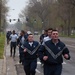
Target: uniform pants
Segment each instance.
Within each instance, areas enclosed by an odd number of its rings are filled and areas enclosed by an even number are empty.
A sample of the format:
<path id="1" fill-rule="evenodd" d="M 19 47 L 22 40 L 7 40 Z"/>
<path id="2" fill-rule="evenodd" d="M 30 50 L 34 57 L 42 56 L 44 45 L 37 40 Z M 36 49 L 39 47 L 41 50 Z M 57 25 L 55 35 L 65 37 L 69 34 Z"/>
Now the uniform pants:
<path id="1" fill-rule="evenodd" d="M 24 53 L 22 48 L 20 46 L 19 48 L 19 54 L 20 64 L 22 61 L 22 65 L 24 61 Z"/>
<path id="2" fill-rule="evenodd" d="M 8 36 L 7 38 L 7 43 L 8 45 L 10 40 Z"/>
<path id="3" fill-rule="evenodd" d="M 16 42 L 11 42 L 10 46 L 11 50 L 10 48 L 10 54 L 12 57 L 12 49 L 14 49 L 14 53 L 13 56 L 15 56 L 16 50 Z"/>
<path id="4" fill-rule="evenodd" d="M 33 59 L 35 60 L 25 60 L 24 65 L 24 70 L 26 74 L 27 75 L 35 75 L 35 70 L 37 66 L 37 59 Z"/>
<path id="5" fill-rule="evenodd" d="M 56 65 L 51 65 L 45 64 L 44 67 L 44 75 L 61 75 L 62 69 L 62 64 Z"/>

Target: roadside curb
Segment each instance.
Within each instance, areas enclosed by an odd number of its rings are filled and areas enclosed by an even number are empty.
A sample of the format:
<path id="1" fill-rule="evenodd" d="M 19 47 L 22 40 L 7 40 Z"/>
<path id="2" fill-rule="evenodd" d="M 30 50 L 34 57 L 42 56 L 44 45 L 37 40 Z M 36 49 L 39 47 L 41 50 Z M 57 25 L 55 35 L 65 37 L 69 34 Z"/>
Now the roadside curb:
<path id="1" fill-rule="evenodd" d="M 2 68 L 2 75 L 6 75 L 6 57 L 4 55 L 4 58 Z"/>

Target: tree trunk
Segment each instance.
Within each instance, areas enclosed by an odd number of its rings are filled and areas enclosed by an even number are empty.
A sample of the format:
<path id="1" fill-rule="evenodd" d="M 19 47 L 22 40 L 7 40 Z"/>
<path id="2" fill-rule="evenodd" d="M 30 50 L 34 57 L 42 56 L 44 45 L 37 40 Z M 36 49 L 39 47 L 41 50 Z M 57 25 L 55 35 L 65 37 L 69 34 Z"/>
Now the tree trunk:
<path id="1" fill-rule="evenodd" d="M 68 36 L 72 35 L 71 34 L 71 30 L 70 21 L 70 17 L 68 20 Z"/>
<path id="2" fill-rule="evenodd" d="M 70 8 L 70 4 L 69 6 L 69 9 L 68 14 L 69 12 L 68 19 L 68 36 L 72 35 L 71 34 L 71 25 L 70 27 L 71 23 L 71 15 L 70 10 L 71 12 Z"/>

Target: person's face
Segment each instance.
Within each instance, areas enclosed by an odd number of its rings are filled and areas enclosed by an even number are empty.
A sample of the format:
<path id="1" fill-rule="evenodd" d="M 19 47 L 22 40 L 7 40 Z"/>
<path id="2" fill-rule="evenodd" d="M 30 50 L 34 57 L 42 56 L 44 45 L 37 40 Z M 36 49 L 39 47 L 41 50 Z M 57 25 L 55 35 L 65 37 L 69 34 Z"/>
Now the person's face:
<path id="1" fill-rule="evenodd" d="M 24 34 L 22 31 L 21 33 L 22 37 Z"/>
<path id="2" fill-rule="evenodd" d="M 29 35 L 28 37 L 28 41 L 31 42 L 33 42 L 33 35 Z"/>
<path id="3" fill-rule="evenodd" d="M 48 36 L 51 36 L 52 30 L 48 30 Z"/>
<path id="4" fill-rule="evenodd" d="M 15 34 L 15 31 L 13 31 L 13 34 Z"/>
<path id="5" fill-rule="evenodd" d="M 53 31 L 51 35 L 51 38 L 55 40 L 57 40 L 59 35 L 58 32 L 59 31 Z"/>

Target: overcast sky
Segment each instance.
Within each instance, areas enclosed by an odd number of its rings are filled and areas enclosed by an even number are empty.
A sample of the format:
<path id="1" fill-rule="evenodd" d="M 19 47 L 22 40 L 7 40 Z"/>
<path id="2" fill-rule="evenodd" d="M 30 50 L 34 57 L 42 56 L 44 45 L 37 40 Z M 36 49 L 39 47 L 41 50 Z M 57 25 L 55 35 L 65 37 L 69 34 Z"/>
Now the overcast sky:
<path id="1" fill-rule="evenodd" d="M 7 4 L 9 7 L 10 8 L 9 11 L 8 16 L 9 14 L 8 19 L 18 19 L 18 16 L 22 9 L 28 4 L 28 0 L 9 0 L 8 4 Z M 13 21 L 10 23 L 15 23 Z M 13 11 L 13 9 L 14 9 L 14 10 Z"/>

